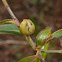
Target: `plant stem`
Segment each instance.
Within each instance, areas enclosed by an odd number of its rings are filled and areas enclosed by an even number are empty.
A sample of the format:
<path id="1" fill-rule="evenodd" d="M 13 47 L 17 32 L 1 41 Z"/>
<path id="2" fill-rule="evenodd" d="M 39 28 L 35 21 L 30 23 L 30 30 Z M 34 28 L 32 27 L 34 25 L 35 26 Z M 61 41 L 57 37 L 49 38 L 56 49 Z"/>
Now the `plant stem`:
<path id="1" fill-rule="evenodd" d="M 62 50 L 41 50 L 41 52 L 50 53 L 62 53 Z"/>
<path id="2" fill-rule="evenodd" d="M 33 49 L 35 50 L 36 46 L 34 42 L 33 41 L 30 36 L 26 36 L 25 35 L 26 39 Z"/>
<path id="3" fill-rule="evenodd" d="M 6 0 L 2 0 L 3 3 L 6 8 L 13 19 L 15 19 L 15 24 L 16 22 L 18 27 L 20 25 L 19 21 L 14 14 L 8 4 Z"/>
<path id="4" fill-rule="evenodd" d="M 45 62 L 45 60 L 42 55 L 40 50 L 38 50 L 36 54 L 36 56 L 40 56 L 39 57 L 41 61 L 41 62 Z"/>
<path id="5" fill-rule="evenodd" d="M 14 14 L 8 4 L 6 0 L 2 0 L 2 1 L 9 13 L 13 19 L 16 19 L 14 20 L 16 25 L 19 27 L 20 25 L 19 21 Z M 35 45 L 33 41 L 30 36 L 26 36 L 25 35 L 26 39 L 32 47 L 34 49 L 35 49 Z"/>

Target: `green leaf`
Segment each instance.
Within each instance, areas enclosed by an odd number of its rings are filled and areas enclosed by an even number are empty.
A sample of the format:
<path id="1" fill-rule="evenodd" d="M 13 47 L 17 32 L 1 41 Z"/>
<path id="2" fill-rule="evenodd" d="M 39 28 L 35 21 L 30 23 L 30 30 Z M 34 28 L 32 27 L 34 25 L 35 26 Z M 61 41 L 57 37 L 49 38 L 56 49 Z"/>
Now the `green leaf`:
<path id="1" fill-rule="evenodd" d="M 34 61 L 37 62 L 41 62 L 39 58 L 38 58 Z"/>
<path id="2" fill-rule="evenodd" d="M 35 59 L 35 57 L 29 56 L 27 57 L 26 57 L 22 59 L 19 61 L 17 62 L 30 62 Z"/>
<path id="3" fill-rule="evenodd" d="M 48 42 L 46 45 L 41 48 L 47 50 L 48 50 L 49 44 Z M 41 53 L 44 59 L 45 57 L 46 59 L 47 53 L 45 53 L 41 52 Z"/>
<path id="4" fill-rule="evenodd" d="M 17 35 L 21 35 L 21 34 L 17 26 L 12 24 L 2 24 L 4 25 L 0 25 L 0 34 L 8 34 Z"/>
<path id="5" fill-rule="evenodd" d="M 8 19 L 0 21 L 0 24 L 9 23 L 15 24 L 13 23 L 15 22 L 11 19 Z"/>
<path id="6" fill-rule="evenodd" d="M 40 45 L 41 46 L 45 40 L 46 39 L 49 37 L 50 37 L 51 33 L 51 30 L 48 28 L 43 30 L 37 35 L 36 39 L 36 43 L 38 47 Z"/>
<path id="7" fill-rule="evenodd" d="M 52 34 L 52 38 L 50 39 L 57 38 L 58 38 L 62 36 L 62 29 L 58 30 L 53 33 Z"/>

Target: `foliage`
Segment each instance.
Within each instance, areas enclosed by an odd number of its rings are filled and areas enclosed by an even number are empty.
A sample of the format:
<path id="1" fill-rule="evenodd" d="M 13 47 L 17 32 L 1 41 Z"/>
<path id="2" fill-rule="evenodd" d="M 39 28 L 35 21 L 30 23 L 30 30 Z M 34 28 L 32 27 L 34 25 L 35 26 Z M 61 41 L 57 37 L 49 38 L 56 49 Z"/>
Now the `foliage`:
<path id="1" fill-rule="evenodd" d="M 19 61 L 17 62 L 30 62 L 35 59 L 35 57 L 29 56 L 27 57 L 26 57 L 22 59 Z"/>
<path id="2" fill-rule="evenodd" d="M 36 40 L 37 47 L 39 45 L 42 45 L 45 40 L 49 37 L 50 37 L 51 33 L 51 30 L 48 28 L 43 30 L 37 35 Z"/>
<path id="3" fill-rule="evenodd" d="M 0 34 L 6 34 L 17 35 L 21 35 L 18 27 L 12 24 L 2 24 L 4 25 L 0 25 Z"/>
<path id="4" fill-rule="evenodd" d="M 48 50 L 49 44 L 48 42 L 45 46 L 44 45 L 42 49 Z M 41 51 L 41 53 L 44 59 L 45 57 L 46 59 L 47 53 L 42 52 L 44 53 L 42 53 Z"/>
<path id="5" fill-rule="evenodd" d="M 54 38 L 58 38 L 62 36 L 62 29 L 58 30 L 55 32 L 51 34 L 51 30 L 49 28 L 47 28 L 41 31 L 41 32 L 39 32 L 39 34 L 36 36 L 36 45 L 38 46 L 36 48 L 40 46 L 41 49 L 40 50 L 44 50 L 45 49 L 45 50 L 48 50 L 48 47 L 49 47 L 49 43 L 47 43 L 50 40 L 54 39 Z M 20 29 L 18 29 L 22 27 L 22 28 L 25 27 L 21 25 L 21 27 L 18 28 L 15 24 L 13 25 L 13 23 L 12 24 L 4 24 L 4 23 L 7 23 L 8 21 L 7 20 L 4 22 L 4 20 L 0 22 L 0 24 L 2 24 L 2 25 L 0 25 L 0 34 L 13 34 L 13 35 L 20 35 L 21 36 L 22 33 L 20 33 Z M 20 61 L 17 62 L 31 62 L 31 61 L 35 61 L 35 62 L 41 62 L 39 58 L 36 58 L 36 56 L 34 57 L 33 56 L 29 56 L 22 59 Z M 43 58 L 46 58 L 47 53 L 44 52 L 41 52 L 42 55 L 43 56 Z M 18 57 L 22 56 L 19 54 L 16 55 Z M 31 43 L 31 39 L 29 38 L 30 40 L 28 40 Z M 39 51 L 38 55 L 40 52 L 38 49 L 37 51 Z M 25 19 L 25 23 L 27 19 Z M 52 37 L 49 39 L 49 37 Z M 32 44 L 29 44 L 33 46 Z M 28 20 L 27 22 L 29 22 Z M 28 38 L 27 36 L 26 38 Z M 11 23 L 11 22 L 8 22 Z M 24 32 L 26 32 L 24 31 Z M 23 34 L 23 35 L 25 35 Z M 10 21 L 11 21 L 11 20 Z M 23 23 L 24 23 L 24 22 Z M 32 22 L 31 22 L 32 23 Z M 24 24 L 23 24 L 24 25 Z M 48 39 L 49 39 L 49 40 Z"/>
<path id="6" fill-rule="evenodd" d="M 2 1 L 10 14 L 11 15 L 13 19 L 8 19 L 1 21 L 0 20 L 0 24 L 1 24 L 3 25 L 0 25 L 0 34 L 7 34 L 20 35 L 20 37 L 22 33 L 26 38 L 26 39 L 29 43 L 33 49 L 37 51 L 36 53 L 37 54 L 33 56 L 29 56 L 24 58 L 17 62 L 39 62 L 43 61 L 44 62 L 44 58 L 46 58 L 47 52 L 61 53 L 62 53 L 62 49 L 61 51 L 56 50 L 58 51 L 54 50 L 56 51 L 48 51 L 49 44 L 50 40 L 55 39 L 53 38 L 58 38 L 62 36 L 62 29 L 56 31 L 52 33 L 51 32 L 50 28 L 47 28 L 43 30 L 40 32 L 39 33 L 36 37 L 36 46 L 35 44 L 30 36 L 30 35 L 34 33 L 35 29 L 36 22 L 35 25 L 31 20 L 27 19 L 25 19 L 20 23 L 16 17 L 11 10 L 9 6 L 6 1 L 7 0 L 2 0 Z M 37 5 L 37 1 L 39 0 L 32 0 L 32 3 L 35 5 Z M 15 55 L 18 57 L 22 56 L 21 55 L 20 53 Z M 42 0 L 41 3 L 44 3 L 45 1 L 46 0 Z M 5 23 L 12 23 L 10 24 L 4 24 Z M 16 20 L 13 20 L 14 19 Z M 36 25 L 36 27 L 37 27 L 37 26 Z"/>
<path id="7" fill-rule="evenodd" d="M 57 38 L 58 38 L 62 36 L 62 29 L 58 30 L 53 33 L 52 34 L 52 38 L 50 39 Z"/>
<path id="8" fill-rule="evenodd" d="M 37 48 L 39 46 L 41 47 L 41 51 L 42 49 L 48 50 L 48 47 L 49 47 L 49 43 L 47 43 L 47 40 L 51 36 L 52 36 L 51 39 L 58 38 L 62 36 L 62 29 L 56 31 L 57 31 L 51 34 L 51 30 L 49 28 L 47 28 L 41 31 L 41 32 L 39 32 L 39 34 L 36 36 L 36 45 L 37 45 Z M 13 24 L 3 24 L 9 22 L 7 20 L 4 22 L 4 20 L 0 22 L 0 24 L 2 24 L 2 25 L 0 25 L 0 34 L 13 34 L 13 35 L 21 35 L 20 30 L 16 25 L 13 25 Z M 35 61 L 35 62 L 41 62 L 40 59 L 38 59 L 38 58 L 36 59 L 35 57 L 30 56 L 26 57 L 20 60 L 19 62 L 31 62 L 31 61 Z M 44 52 L 41 52 L 42 55 L 43 56 L 43 58 L 46 58 L 47 53 Z M 21 27 L 20 28 L 22 27 L 23 28 L 24 26 L 21 25 Z M 19 57 L 19 54 L 17 55 Z M 29 21 L 26 21 L 29 22 Z M 27 19 L 26 19 L 27 20 Z M 11 20 L 10 20 L 11 21 Z M 24 22 L 23 22 L 24 23 Z M 23 24 L 24 25 L 24 24 Z M 29 38 L 30 39 L 30 38 Z M 31 41 L 31 40 L 30 40 Z M 46 44 L 47 43 L 47 44 Z M 43 45 L 43 46 L 42 45 Z M 42 47 L 41 46 L 42 46 Z M 37 50 L 38 51 L 38 50 Z"/>

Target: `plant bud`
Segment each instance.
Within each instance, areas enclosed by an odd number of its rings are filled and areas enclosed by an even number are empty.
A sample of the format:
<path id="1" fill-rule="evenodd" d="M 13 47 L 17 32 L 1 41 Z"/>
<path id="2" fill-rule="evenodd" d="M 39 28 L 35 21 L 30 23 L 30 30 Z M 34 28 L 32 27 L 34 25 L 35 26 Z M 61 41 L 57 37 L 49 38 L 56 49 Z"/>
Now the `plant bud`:
<path id="1" fill-rule="evenodd" d="M 29 35 L 33 34 L 35 30 L 35 26 L 31 20 L 29 19 L 25 19 L 21 22 L 20 26 L 20 30 L 21 34 L 25 35 Z"/>

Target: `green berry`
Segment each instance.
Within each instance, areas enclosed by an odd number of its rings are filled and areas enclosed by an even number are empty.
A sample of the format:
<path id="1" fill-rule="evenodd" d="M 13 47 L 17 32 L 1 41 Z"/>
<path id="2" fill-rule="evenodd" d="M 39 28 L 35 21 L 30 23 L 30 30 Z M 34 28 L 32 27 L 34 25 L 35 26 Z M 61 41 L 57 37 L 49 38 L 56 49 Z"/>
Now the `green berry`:
<path id="1" fill-rule="evenodd" d="M 30 19 L 25 19 L 21 22 L 20 27 L 20 32 L 24 35 L 30 35 L 34 33 L 35 29 L 35 25 L 33 23 Z"/>

